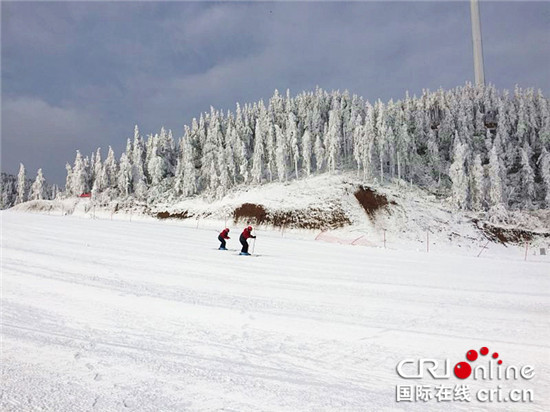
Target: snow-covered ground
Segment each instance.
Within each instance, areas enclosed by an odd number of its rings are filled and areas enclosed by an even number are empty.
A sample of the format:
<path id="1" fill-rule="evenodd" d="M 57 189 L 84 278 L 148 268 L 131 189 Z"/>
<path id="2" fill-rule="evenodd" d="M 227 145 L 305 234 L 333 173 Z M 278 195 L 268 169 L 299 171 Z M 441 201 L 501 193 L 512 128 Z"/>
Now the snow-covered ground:
<path id="1" fill-rule="evenodd" d="M 134 221 L 156 221 L 156 213 L 186 214 L 187 218 L 174 223 L 187 227 L 217 229 L 232 223 L 234 211 L 247 202 L 262 206 L 270 213 L 288 213 L 299 215 L 298 222 L 329 223 L 336 212 L 348 218 L 348 223 L 339 228 L 308 230 L 262 224 L 261 228 L 267 230 L 282 230 L 287 234 L 304 239 L 315 239 L 326 242 L 402 250 L 415 250 L 476 256 L 482 251 L 483 256 L 513 259 L 525 259 L 526 246 L 529 261 L 550 262 L 550 210 L 510 212 L 504 228 L 526 230 L 536 234 L 527 245 L 523 242 L 504 244 L 496 242 L 487 242 L 487 235 L 474 223 L 474 219 L 484 222 L 489 221 L 486 213 L 460 212 L 453 210 L 447 199 L 435 195 L 425 190 L 397 180 L 382 186 L 372 182 L 365 186 L 386 197 L 390 204 L 377 210 L 372 216 L 368 216 L 353 194 L 365 183 L 352 172 L 324 174 L 288 182 L 276 182 L 259 185 L 242 185 L 234 188 L 221 199 L 212 199 L 205 195 L 146 206 L 144 202 L 139 203 L 112 201 L 107 204 L 88 198 L 67 198 L 50 201 L 30 201 L 15 206 L 13 210 L 62 216 L 69 215 L 87 218 Z"/>
<path id="2" fill-rule="evenodd" d="M 511 258 L 460 256 L 441 251 L 426 252 L 341 245 L 294 238 L 274 231 L 259 231 L 253 258 L 237 256 L 239 226 L 231 226 L 230 252 L 218 251 L 214 228 L 197 228 L 166 222 L 83 219 L 73 216 L 40 215 L 9 211 L 2 213 L 2 371 L 0 409 L 4 411 L 134 410 L 139 411 L 222 410 L 230 411 L 417 410 L 549 410 L 550 378 L 549 278 L 550 266 L 546 261 L 523 261 L 520 255 Z M 533 380 L 487 380 L 431 379 L 407 380 L 397 376 L 396 365 L 405 358 L 451 359 L 451 365 L 464 360 L 467 351 L 485 346 L 498 353 L 503 365 L 533 365 L 536 374 Z M 430 386 L 468 384 L 472 402 L 396 402 L 396 386 L 425 384 Z M 476 390 L 500 386 L 505 394 L 511 389 L 533 389 L 534 403 L 480 402 L 475 399 Z M 480 358 L 471 365 L 488 363 Z"/>

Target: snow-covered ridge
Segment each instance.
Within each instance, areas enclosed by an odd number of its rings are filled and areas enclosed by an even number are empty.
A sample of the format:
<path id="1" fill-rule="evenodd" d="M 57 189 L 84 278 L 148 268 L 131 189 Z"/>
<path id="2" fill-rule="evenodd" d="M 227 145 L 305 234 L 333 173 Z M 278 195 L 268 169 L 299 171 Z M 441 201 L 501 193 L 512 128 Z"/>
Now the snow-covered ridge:
<path id="1" fill-rule="evenodd" d="M 96 205 L 93 200 L 77 198 L 51 201 L 34 201 L 15 206 L 14 210 L 55 214 L 70 214 L 89 218 L 112 219 L 161 219 L 188 226 L 219 228 L 250 223 L 261 228 L 276 228 L 291 235 L 324 241 L 367 246 L 422 250 L 456 248 L 470 249 L 469 254 L 476 253 L 487 241 L 495 247 L 500 243 L 523 247 L 527 240 L 533 250 L 540 254 L 540 248 L 548 249 L 550 241 L 550 211 L 544 210 L 533 212 L 507 212 L 500 222 L 491 222 L 488 215 L 469 212 L 458 212 L 452 208 L 450 200 L 403 182 L 394 181 L 391 185 L 367 185 L 353 173 L 341 174 L 327 174 L 285 183 L 278 182 L 255 186 L 241 186 L 234 189 L 221 199 L 213 200 L 205 196 L 198 196 L 175 203 L 131 206 L 115 202 L 103 207 Z M 368 214 L 354 195 L 363 187 L 371 191 L 389 203 Z M 266 215 L 261 218 L 254 214 L 238 213 L 243 205 L 252 205 L 263 210 Z"/>

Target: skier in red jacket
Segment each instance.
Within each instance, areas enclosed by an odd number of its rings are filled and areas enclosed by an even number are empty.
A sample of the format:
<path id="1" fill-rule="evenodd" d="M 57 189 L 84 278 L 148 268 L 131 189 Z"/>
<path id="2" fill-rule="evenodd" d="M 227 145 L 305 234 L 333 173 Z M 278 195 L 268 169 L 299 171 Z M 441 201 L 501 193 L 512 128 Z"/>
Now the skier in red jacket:
<path id="1" fill-rule="evenodd" d="M 247 240 L 249 238 L 257 238 L 250 233 L 254 229 L 250 226 L 246 227 L 248 228 L 245 228 L 240 236 L 240 242 L 242 245 L 241 255 L 249 255 L 251 254 L 247 252 L 249 247 Z"/>
<path id="2" fill-rule="evenodd" d="M 229 238 L 228 234 L 230 230 L 227 228 L 226 228 L 219 234 L 218 239 L 221 243 L 219 250 L 227 250 L 226 247 L 226 239 L 230 239 L 230 236 Z"/>

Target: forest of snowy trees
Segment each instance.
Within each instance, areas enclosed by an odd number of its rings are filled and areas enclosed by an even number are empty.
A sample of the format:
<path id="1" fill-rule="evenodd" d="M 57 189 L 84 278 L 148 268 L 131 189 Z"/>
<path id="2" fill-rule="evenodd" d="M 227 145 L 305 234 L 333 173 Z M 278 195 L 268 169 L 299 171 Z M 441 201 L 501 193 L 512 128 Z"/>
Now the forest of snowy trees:
<path id="1" fill-rule="evenodd" d="M 110 147 L 104 159 L 100 150 L 88 157 L 78 152 L 73 165 L 66 164 L 67 174 L 64 196 L 74 196 L 89 192 L 96 201 L 126 200 L 146 202 L 173 201 L 198 194 L 221 197 L 234 186 L 297 179 L 320 173 L 354 170 L 367 183 L 405 182 L 421 186 L 441 195 L 449 195 L 456 209 L 479 211 L 493 209 L 533 209 L 550 207 L 550 102 L 538 91 L 516 88 L 513 93 L 497 91 L 493 86 L 477 87 L 467 84 L 449 91 L 424 92 L 420 97 L 406 96 L 403 100 L 371 103 L 357 96 L 336 91 L 329 93 L 320 89 L 293 97 L 287 92 L 285 97 L 276 91 L 266 104 L 262 101 L 237 107 L 235 112 L 223 113 L 212 108 L 184 128 L 183 136 L 175 140 L 170 130 L 161 129 L 159 133 L 143 138 L 136 125 L 133 137 L 118 160 Z"/>
<path id="2" fill-rule="evenodd" d="M 59 188 L 55 185 L 51 186 L 47 184 L 41 169 L 38 170 L 35 180 L 27 179 L 26 172 L 24 165 L 20 163 L 20 169 L 17 176 L 15 176 L 2 172 L 0 176 L 0 182 L 1 186 L 0 195 L 0 209 L 6 209 L 20 203 L 30 200 L 35 200 L 54 199 L 59 192 Z"/>

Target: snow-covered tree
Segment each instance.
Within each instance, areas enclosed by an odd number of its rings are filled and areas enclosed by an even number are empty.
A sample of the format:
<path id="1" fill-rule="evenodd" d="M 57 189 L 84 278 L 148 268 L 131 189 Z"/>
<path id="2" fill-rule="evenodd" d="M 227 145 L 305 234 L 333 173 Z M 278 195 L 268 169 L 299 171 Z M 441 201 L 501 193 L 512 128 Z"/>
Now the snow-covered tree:
<path id="1" fill-rule="evenodd" d="M 550 208 L 550 156 L 547 150 L 543 148 L 540 159 L 540 169 L 543 185 L 544 200 L 546 208 Z"/>
<path id="2" fill-rule="evenodd" d="M 409 154 L 410 140 L 408 131 L 408 127 L 406 123 L 402 123 L 399 127 L 398 131 L 396 147 L 396 155 L 397 167 L 398 179 L 401 180 L 404 176 L 403 169 L 404 165 L 408 163 Z"/>
<path id="3" fill-rule="evenodd" d="M 470 175 L 470 189 L 471 209 L 475 211 L 479 211 L 483 209 L 484 189 L 484 171 L 481 160 L 481 157 L 478 153 L 475 157 Z"/>
<path id="4" fill-rule="evenodd" d="M 532 208 L 532 201 L 535 195 L 535 175 L 533 169 L 530 164 L 529 153 L 529 148 L 526 143 L 523 148 L 520 149 L 521 155 L 521 175 L 520 179 L 521 183 L 522 205 L 525 208 Z"/>
<path id="5" fill-rule="evenodd" d="M 339 159 L 340 145 L 342 137 L 341 134 L 341 123 L 340 114 L 339 110 L 334 109 L 329 112 L 328 132 L 325 139 L 325 145 L 326 151 L 325 153 L 327 161 L 327 166 L 328 170 L 334 172 L 336 169 Z"/>
<path id="6" fill-rule="evenodd" d="M 182 153 L 183 175 L 183 186 L 182 191 L 184 196 L 191 196 L 197 192 L 196 173 L 194 162 L 194 149 L 191 142 L 189 131 L 186 131 L 182 143 Z"/>
<path id="7" fill-rule="evenodd" d="M 134 135 L 132 157 L 132 185 L 135 195 L 139 199 L 143 199 L 147 192 L 147 181 L 145 173 L 145 166 L 146 154 L 143 139 L 140 134 L 138 126 L 136 124 L 134 131 Z"/>
<path id="8" fill-rule="evenodd" d="M 121 156 L 119 163 L 119 169 L 117 179 L 117 185 L 121 195 L 124 197 L 128 197 L 133 191 L 132 182 L 133 182 L 132 171 L 132 165 L 127 156 L 125 152 Z"/>
<path id="9" fill-rule="evenodd" d="M 151 180 L 152 187 L 160 184 L 166 175 L 167 171 L 167 165 L 164 159 L 158 153 L 158 148 L 154 145 L 152 154 L 148 164 L 148 169 Z"/>
<path id="10" fill-rule="evenodd" d="M 252 161 L 252 181 L 255 183 L 261 183 L 263 175 L 264 151 L 264 134 L 259 120 L 256 124 L 255 135 L 255 140 L 253 156 Z"/>
<path id="11" fill-rule="evenodd" d="M 315 140 L 314 151 L 316 162 L 316 171 L 320 173 L 323 169 L 324 162 L 325 156 L 325 152 L 322 140 L 320 135 L 317 135 L 316 139 Z"/>
<path id="12" fill-rule="evenodd" d="M 65 167 L 67 174 L 66 178 L 65 193 L 69 196 L 71 196 L 75 194 L 75 192 L 73 188 L 73 173 L 71 165 L 67 162 Z"/>
<path id="13" fill-rule="evenodd" d="M 488 196 L 488 203 L 490 207 L 502 206 L 502 187 L 500 166 L 500 162 L 497 153 L 496 146 L 493 146 L 490 153 L 489 162 L 489 189 L 487 194 Z"/>
<path id="14" fill-rule="evenodd" d="M 86 162 L 78 149 L 77 152 L 74 164 L 72 171 L 72 190 L 75 195 L 79 195 L 84 193 L 88 193 L 90 189 L 88 185 L 88 172 L 86 166 Z"/>
<path id="15" fill-rule="evenodd" d="M 267 124 L 268 129 L 266 137 L 266 146 L 265 148 L 266 152 L 265 154 L 266 158 L 265 167 L 267 176 L 269 182 L 273 181 L 277 169 L 276 150 L 276 145 L 275 126 L 272 119 Z"/>
<path id="16" fill-rule="evenodd" d="M 204 143 L 202 157 L 202 165 L 200 178 L 201 182 L 201 187 L 213 193 L 215 193 L 219 183 L 218 157 L 217 153 L 222 142 L 221 129 L 219 114 L 211 107 L 210 121 Z"/>
<path id="17" fill-rule="evenodd" d="M 309 177 L 311 173 L 312 167 L 312 136 L 309 130 L 306 128 L 302 137 L 302 147 L 303 153 L 302 151 L 303 163 L 303 169 L 307 177 Z"/>
<path id="18" fill-rule="evenodd" d="M 275 127 L 276 147 L 276 161 L 277 167 L 278 177 L 280 181 L 286 181 L 287 177 L 287 149 L 286 140 L 283 133 L 277 124 Z"/>
<path id="19" fill-rule="evenodd" d="M 103 170 L 101 175 L 102 179 L 101 186 L 103 190 L 110 188 L 111 189 L 116 189 L 118 184 L 118 166 L 115 157 L 113 149 L 109 146 L 108 154 L 103 165 Z"/>
<path id="20" fill-rule="evenodd" d="M 386 144 L 388 132 L 388 128 L 386 124 L 385 109 L 383 103 L 379 100 L 376 105 L 375 110 L 378 114 L 376 117 L 375 128 L 375 133 L 374 133 L 380 168 L 379 166 L 380 183 L 384 183 L 384 166 L 386 154 Z"/>
<path id="21" fill-rule="evenodd" d="M 17 196 L 15 202 L 15 204 L 19 204 L 25 202 L 27 199 L 27 189 L 26 174 L 24 165 L 21 162 L 20 165 L 17 182 Z"/>
<path id="22" fill-rule="evenodd" d="M 30 200 L 40 200 L 47 199 L 47 189 L 44 176 L 43 176 L 42 169 L 38 169 L 37 175 L 35 180 L 31 187 L 30 196 Z"/>
<path id="23" fill-rule="evenodd" d="M 60 193 L 60 189 L 58 185 L 57 184 L 53 184 L 51 187 L 50 195 L 50 199 L 55 200 L 59 194 Z"/>
<path id="24" fill-rule="evenodd" d="M 287 144 L 290 151 L 290 156 L 293 162 L 295 174 L 297 179 L 299 176 L 299 172 L 298 163 L 300 159 L 299 142 L 298 143 L 299 134 L 294 113 L 290 112 L 288 118 L 286 129 L 287 133 Z"/>
<path id="25" fill-rule="evenodd" d="M 464 165 L 466 154 L 466 145 L 456 141 L 455 146 L 453 161 L 449 171 L 449 175 L 452 182 L 452 200 L 453 206 L 459 209 L 465 209 L 468 192 L 468 182 L 464 170 Z"/>

